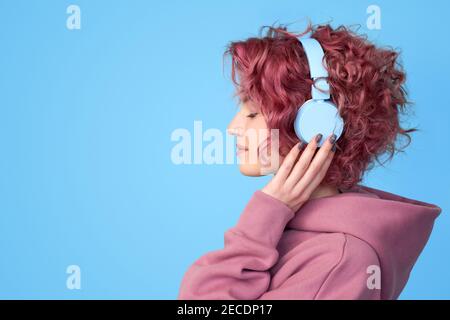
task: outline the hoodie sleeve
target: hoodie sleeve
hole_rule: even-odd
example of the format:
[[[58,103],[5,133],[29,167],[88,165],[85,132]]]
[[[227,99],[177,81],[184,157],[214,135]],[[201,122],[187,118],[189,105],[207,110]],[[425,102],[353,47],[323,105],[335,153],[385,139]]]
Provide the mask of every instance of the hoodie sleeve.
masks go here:
[[[269,288],[271,277],[269,270],[278,260],[279,254],[277,250],[278,243],[289,220],[294,217],[295,212],[281,201],[257,189],[254,193],[244,209],[236,225],[225,232],[223,249],[212,251],[198,258],[187,270],[182,280],[177,299],[209,299],[228,300],[232,299],[245,300],[254,300],[261,296]]]

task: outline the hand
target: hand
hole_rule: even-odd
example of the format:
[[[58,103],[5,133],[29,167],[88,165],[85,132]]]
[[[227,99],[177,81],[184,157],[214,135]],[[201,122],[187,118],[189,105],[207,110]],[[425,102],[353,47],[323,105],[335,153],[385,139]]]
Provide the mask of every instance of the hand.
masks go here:
[[[316,140],[317,134],[308,144],[297,161],[297,157],[300,152],[300,142],[293,147],[285,158],[278,171],[271,180],[261,191],[283,202],[295,212],[309,199],[312,193],[318,186],[325,176],[335,153],[332,149],[334,144],[331,138],[334,135],[330,135],[317,152],[314,157],[316,151],[318,142]]]

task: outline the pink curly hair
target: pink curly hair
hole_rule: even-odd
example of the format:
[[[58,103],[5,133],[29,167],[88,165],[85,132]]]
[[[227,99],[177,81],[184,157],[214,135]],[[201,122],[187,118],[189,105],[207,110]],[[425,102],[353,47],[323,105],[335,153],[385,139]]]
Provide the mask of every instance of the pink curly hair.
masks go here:
[[[230,42],[224,54],[232,57],[231,77],[237,89],[234,96],[243,102],[250,100],[259,108],[269,127],[279,129],[280,156],[285,156],[299,140],[294,131],[293,124],[299,106],[311,98],[311,80],[306,56],[297,37],[308,33],[320,42],[324,50],[326,59],[332,98],[345,122],[343,134],[337,142],[337,150],[323,183],[345,189],[349,189],[360,182],[365,171],[373,168],[374,160],[380,163],[379,158],[388,152],[390,161],[396,151],[400,151],[410,144],[411,140],[409,133],[418,129],[404,129],[400,126],[399,117],[405,110],[408,103],[404,84],[406,76],[397,60],[399,53],[391,49],[377,48],[365,38],[344,26],[333,29],[329,24],[316,26],[309,25],[303,33],[295,34],[288,32],[286,27],[263,26],[260,30],[260,35],[265,27],[269,28],[265,37],[259,38],[253,37],[244,41]],[[401,149],[396,146],[397,135],[405,136],[409,142]],[[239,75],[240,83],[235,79]]]

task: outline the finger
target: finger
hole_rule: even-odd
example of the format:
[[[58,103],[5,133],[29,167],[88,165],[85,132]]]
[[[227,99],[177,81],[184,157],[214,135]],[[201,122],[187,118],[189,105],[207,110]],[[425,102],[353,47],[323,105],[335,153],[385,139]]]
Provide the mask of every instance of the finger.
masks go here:
[[[309,198],[309,197],[320,184],[323,180],[326,175],[334,157],[335,152],[330,152],[319,172],[317,175],[310,184],[311,185],[308,185],[304,191],[306,196]]]
[[[287,176],[288,176],[295,162],[300,151],[299,146],[300,146],[300,142],[298,142],[298,143],[294,145],[283,161],[280,167],[275,175],[274,179],[277,179],[281,181],[285,181]]]
[[[330,140],[331,134],[326,140],[314,157],[314,158],[308,167],[305,173],[301,179],[295,187],[296,189],[305,190],[318,174],[320,170],[326,161],[330,153],[335,153],[331,151],[333,144]]]
[[[292,170],[290,174],[286,180],[286,184],[293,187],[298,183],[306,171],[317,149],[318,141],[320,142],[319,135],[315,135],[310,141]]]

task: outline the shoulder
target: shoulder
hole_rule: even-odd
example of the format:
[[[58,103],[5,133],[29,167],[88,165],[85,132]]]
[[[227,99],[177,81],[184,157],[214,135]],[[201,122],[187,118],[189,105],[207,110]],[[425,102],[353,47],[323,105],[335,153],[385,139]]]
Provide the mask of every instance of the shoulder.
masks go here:
[[[310,244],[315,247],[317,251],[332,258],[333,259],[329,259],[330,265],[328,266],[332,269],[338,268],[343,265],[349,263],[353,266],[360,268],[375,263],[379,262],[376,251],[365,241],[350,234],[344,233],[325,233],[312,240]]]
[[[347,259],[352,257],[357,257],[360,261],[369,262],[374,261],[378,261],[378,257],[375,250],[365,241],[352,235],[348,234],[344,234],[345,240],[343,254],[343,259]]]
[[[316,295],[317,299],[331,298],[336,299],[351,299],[360,298],[365,299],[378,298],[380,294],[376,279],[374,283],[373,275],[378,276],[378,282],[381,281],[380,268],[380,262],[376,251],[365,241],[349,234],[342,234],[343,240],[340,253],[333,266],[329,271],[327,276],[320,287]]]

